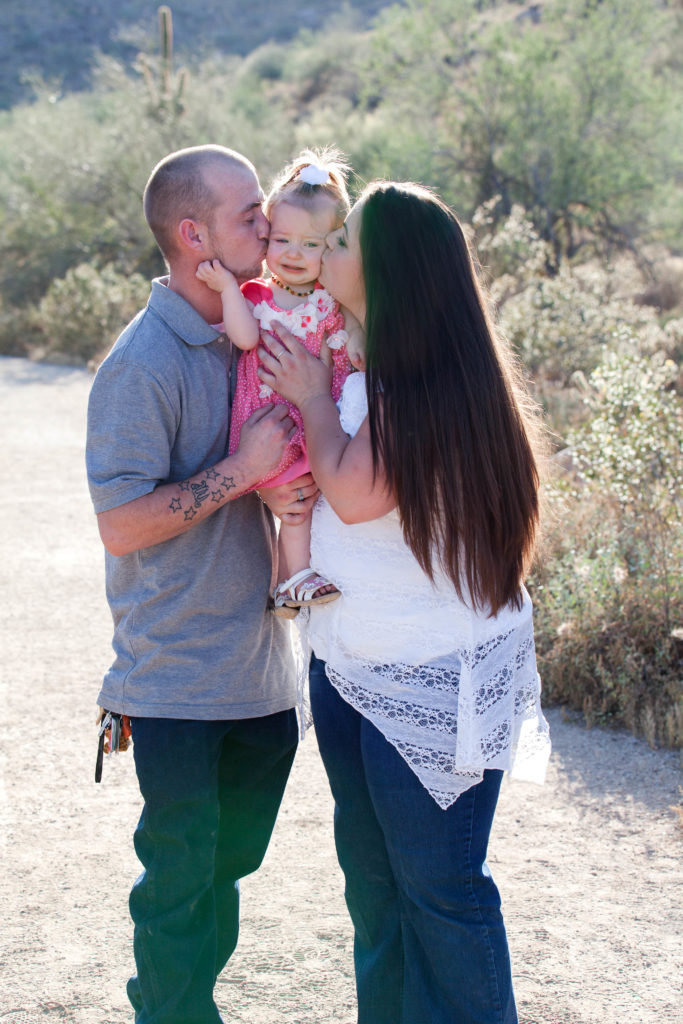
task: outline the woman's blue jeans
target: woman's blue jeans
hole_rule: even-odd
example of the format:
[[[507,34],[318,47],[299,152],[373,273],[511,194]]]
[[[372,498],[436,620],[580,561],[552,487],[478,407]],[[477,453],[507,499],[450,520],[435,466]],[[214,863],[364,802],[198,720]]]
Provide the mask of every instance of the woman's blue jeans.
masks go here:
[[[346,881],[346,902],[355,928],[354,953],[358,1001],[358,1024],[517,1024],[506,934],[500,908],[500,897],[484,859],[503,772],[486,771],[482,782],[466,791],[446,810],[441,810],[397,751],[372,724],[340,697],[325,675],[325,663],[313,657],[310,674],[311,701],[319,747],[335,802],[335,836],[338,856]]]

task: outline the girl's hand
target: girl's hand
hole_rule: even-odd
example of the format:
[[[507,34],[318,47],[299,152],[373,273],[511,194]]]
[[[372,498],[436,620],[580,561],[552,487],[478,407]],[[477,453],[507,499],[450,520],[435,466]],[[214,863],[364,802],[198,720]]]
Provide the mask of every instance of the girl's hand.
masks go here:
[[[239,286],[235,277],[217,258],[212,261],[202,261],[197,268],[196,273],[196,277],[214,291],[218,292],[222,292],[227,289],[237,289],[239,292]]]
[[[354,369],[363,372],[366,370],[366,361],[364,348],[355,348],[350,342],[347,346],[347,354],[350,362]]]
[[[263,331],[261,336],[263,343],[268,346],[269,351],[260,345],[258,351],[261,364],[257,371],[259,378],[289,401],[301,408],[308,400],[324,395],[329,397],[331,380],[331,355],[325,344],[321,349],[321,359],[316,358],[285,328],[280,323],[274,323],[273,327],[277,332],[277,337]]]

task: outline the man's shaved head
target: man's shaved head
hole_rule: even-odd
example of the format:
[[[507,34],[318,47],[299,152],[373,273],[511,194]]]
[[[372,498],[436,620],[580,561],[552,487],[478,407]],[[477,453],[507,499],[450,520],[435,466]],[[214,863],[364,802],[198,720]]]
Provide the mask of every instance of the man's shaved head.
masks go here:
[[[205,145],[183,149],[169,155],[159,162],[153,170],[144,191],[143,206],[145,217],[164,257],[169,260],[176,248],[175,230],[180,221],[187,218],[210,225],[216,198],[209,182],[209,177],[205,172],[213,168],[235,171],[237,176],[243,170],[255,175],[253,165],[242,155],[230,149],[215,145]]]

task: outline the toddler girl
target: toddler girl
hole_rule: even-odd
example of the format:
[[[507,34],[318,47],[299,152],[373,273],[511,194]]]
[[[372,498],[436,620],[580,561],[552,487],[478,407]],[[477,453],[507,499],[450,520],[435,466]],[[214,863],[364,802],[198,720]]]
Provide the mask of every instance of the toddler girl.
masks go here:
[[[277,469],[253,487],[283,484],[309,471],[301,413],[296,408],[259,380],[257,348],[262,330],[274,333],[273,324],[281,323],[318,357],[324,341],[332,353],[331,395],[337,402],[345,379],[354,367],[364,368],[363,334],[357,322],[317,283],[327,235],[341,227],[350,206],[345,182],[346,168],[335,151],[304,151],[276,180],[263,208],[271,224],[266,261],[271,278],[251,280],[240,288],[234,276],[218,260],[202,262],[197,269],[197,277],[221,295],[225,330],[232,343],[243,350],[237,366],[237,386],[232,413],[229,449],[231,454],[237,449],[241,427],[254,411],[270,402],[285,402],[297,429]],[[278,584],[273,595],[275,613],[293,618],[300,606],[328,602],[339,597],[339,591],[310,567],[310,513],[302,524],[281,523],[279,533]]]

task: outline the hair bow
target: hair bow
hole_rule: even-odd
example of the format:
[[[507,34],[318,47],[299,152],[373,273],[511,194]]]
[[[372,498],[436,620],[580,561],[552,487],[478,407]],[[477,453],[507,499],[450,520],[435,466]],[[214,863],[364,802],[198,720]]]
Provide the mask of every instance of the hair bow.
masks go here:
[[[310,185],[316,185],[329,184],[331,180],[327,170],[315,164],[307,164],[299,171],[298,178],[302,181]]]

